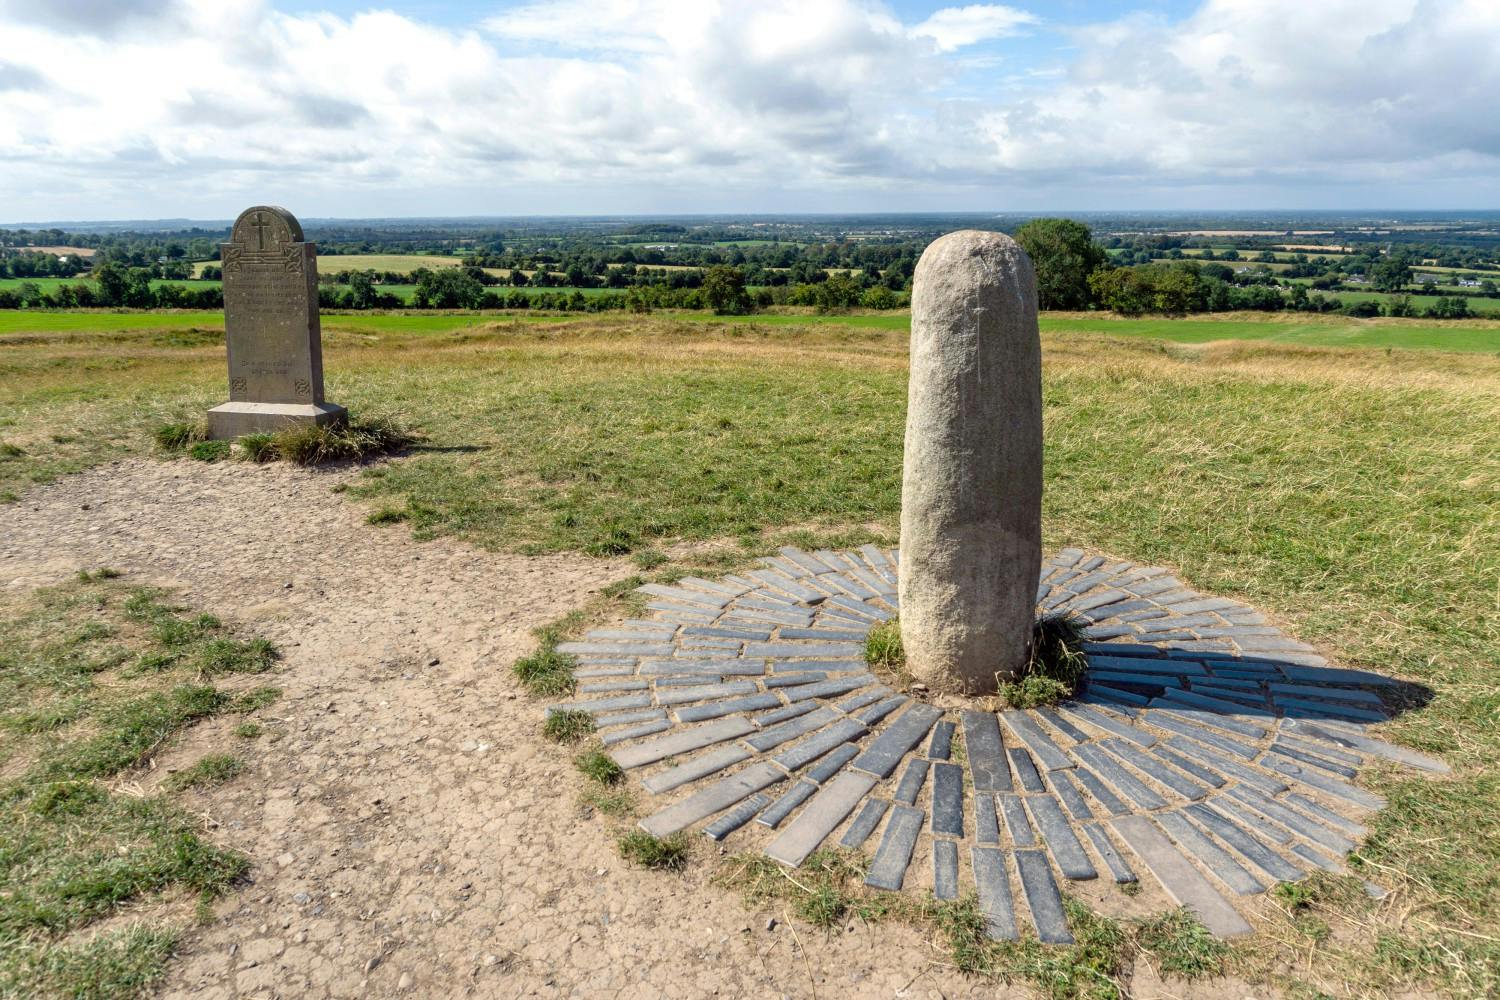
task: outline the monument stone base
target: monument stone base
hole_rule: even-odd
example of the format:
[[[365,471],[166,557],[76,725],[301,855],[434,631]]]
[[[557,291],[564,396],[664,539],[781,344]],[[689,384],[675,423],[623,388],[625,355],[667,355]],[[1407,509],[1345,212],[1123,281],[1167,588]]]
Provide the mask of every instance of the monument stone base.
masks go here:
[[[215,440],[230,440],[249,433],[280,431],[298,425],[322,426],[342,423],[347,420],[347,408],[334,404],[298,404],[230,401],[208,410],[209,438]]]

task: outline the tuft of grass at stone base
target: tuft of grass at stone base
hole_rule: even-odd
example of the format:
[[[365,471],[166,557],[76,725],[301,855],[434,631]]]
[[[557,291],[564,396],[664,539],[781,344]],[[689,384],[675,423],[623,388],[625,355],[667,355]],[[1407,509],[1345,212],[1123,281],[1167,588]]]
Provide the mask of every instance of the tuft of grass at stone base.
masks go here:
[[[1225,961],[1231,952],[1230,946],[1212,934],[1186,909],[1180,908],[1145,921],[1136,931],[1136,941],[1141,950],[1149,954],[1164,973],[1192,979],[1222,975]]]
[[[180,791],[194,787],[220,784],[231,779],[244,769],[244,762],[231,754],[209,754],[199,760],[192,765],[174,774],[163,783],[166,788],[172,791]]]
[[[577,710],[564,710],[549,714],[543,726],[543,736],[560,743],[575,743],[594,732],[595,724],[592,715],[585,711]]]
[[[1071,696],[1076,690],[1086,671],[1087,661],[1082,651],[1083,636],[1081,623],[1068,615],[1051,614],[1039,616],[1034,625],[1030,657],[1020,677],[1000,682],[996,693],[1004,704],[1011,708],[1026,709],[1054,704]]]
[[[588,778],[602,785],[617,785],[623,778],[624,772],[616,762],[601,750],[595,749],[584,753],[575,758],[575,767]]]
[[[690,858],[690,847],[686,836],[680,833],[664,838],[659,838],[639,829],[629,831],[620,836],[617,844],[621,857],[635,865],[654,870],[679,871],[686,867]]]

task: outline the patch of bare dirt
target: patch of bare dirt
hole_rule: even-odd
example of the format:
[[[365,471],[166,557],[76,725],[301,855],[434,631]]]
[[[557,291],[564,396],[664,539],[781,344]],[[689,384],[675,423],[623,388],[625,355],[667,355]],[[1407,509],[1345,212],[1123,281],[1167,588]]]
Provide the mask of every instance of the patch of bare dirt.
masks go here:
[[[1005,989],[959,977],[920,933],[904,926],[859,926],[831,936],[789,923],[781,912],[748,912],[735,896],[708,884],[706,864],[679,876],[631,870],[618,858],[604,824],[584,817],[575,801],[580,783],[567,754],[539,737],[540,706],[520,695],[506,668],[533,647],[529,629],[556,618],[629,569],[626,564],[574,556],[524,557],[483,552],[452,541],[414,543],[404,529],[370,527],[359,507],[330,492],[352,472],[132,460],[36,488],[0,511],[0,587],[20,589],[59,582],[83,567],[113,566],[139,581],[176,587],[185,600],[273,639],[286,656],[274,682],[286,693],[268,712],[282,739],[236,743],[220,723],[201,727],[161,761],[171,767],[233,744],[250,760],[244,775],[189,802],[212,818],[215,838],[254,859],[253,882],[219,905],[215,923],[189,931],[163,992],[168,997],[898,997],[997,996]]]

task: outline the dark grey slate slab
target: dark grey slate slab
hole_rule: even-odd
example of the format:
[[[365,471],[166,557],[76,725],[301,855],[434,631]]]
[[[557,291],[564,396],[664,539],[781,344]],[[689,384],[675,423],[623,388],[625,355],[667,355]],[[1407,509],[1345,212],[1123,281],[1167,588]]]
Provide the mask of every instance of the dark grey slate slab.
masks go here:
[[[1276,742],[1285,746],[1289,746],[1320,757],[1356,767],[1364,765],[1365,759],[1361,755],[1337,748],[1332,744],[1303,737],[1284,731],[1277,736]]]
[[[1009,793],[996,793],[994,799],[1004,822],[1012,844],[1017,847],[1030,847],[1036,845],[1036,839],[1020,797]]]
[[[635,660],[627,664],[575,669],[573,673],[574,678],[580,681],[591,678],[624,677],[634,675],[636,671]]]
[[[1094,745],[1084,744],[1072,748],[1072,752],[1098,776],[1116,791],[1143,809],[1150,810],[1164,807],[1167,803],[1161,796],[1127,771],[1118,761]]]
[[[1368,828],[1356,821],[1338,813],[1305,796],[1292,792],[1283,797],[1286,804],[1309,814],[1323,823],[1352,837],[1364,837],[1368,832]]]
[[[876,682],[876,678],[869,674],[833,679],[806,685],[800,685],[786,690],[787,701],[798,701],[810,698],[823,698],[852,691]]]
[[[797,817],[766,847],[765,852],[769,857],[793,867],[799,866],[848,815],[879,781],[873,776],[846,770],[822,787]]]
[[[1075,721],[1085,723],[1103,731],[1126,738],[1141,746],[1150,746],[1155,743],[1155,737],[1092,706],[1083,705],[1074,701],[1062,703],[1059,707],[1060,711]]]
[[[717,609],[725,607],[732,599],[729,595],[656,584],[646,584],[637,588],[637,592],[651,595],[671,601],[693,605],[703,605],[707,607]]]
[[[1293,838],[1293,834],[1280,825],[1269,821],[1238,800],[1221,795],[1210,800],[1212,807],[1248,830],[1252,830],[1259,836],[1277,845],[1287,845]]]
[[[769,762],[755,763],[735,774],[725,777],[681,800],[640,821],[639,827],[656,837],[665,837],[729,807],[785,778],[784,772]]]
[[[801,716],[775,725],[747,738],[745,742],[758,751],[763,752],[818,729],[839,717],[837,712],[830,707],[824,706]]]
[[[1075,820],[1083,821],[1093,819],[1093,813],[1084,796],[1075,783],[1075,779],[1071,770],[1056,770],[1048,773],[1047,777],[1055,794]]]
[[[778,659],[808,657],[843,658],[857,658],[863,656],[863,644],[856,642],[771,642],[747,642],[743,655]]]
[[[639,738],[661,732],[671,728],[671,723],[666,720],[656,720],[641,723],[637,725],[615,730],[601,736],[601,743],[605,746],[611,746],[618,743]]]
[[[967,755],[974,789],[978,791],[1010,791],[1012,787],[1010,772],[1001,737],[998,719],[993,713],[965,709],[961,714]]]
[[[1354,778],[1358,773],[1356,768],[1314,754],[1282,742],[1275,742],[1268,748],[1269,752],[1283,756],[1302,764],[1318,768],[1328,772],[1348,778]]]
[[[1262,766],[1287,776],[1300,783],[1368,809],[1379,809],[1385,806],[1385,798],[1316,769],[1300,765],[1273,755],[1269,755],[1261,762]]]
[[[801,672],[786,674],[779,674],[765,678],[763,682],[764,686],[769,689],[798,686],[826,681],[831,678],[827,672]]]
[[[1045,792],[1045,786],[1030,756],[1025,749],[1018,747],[1009,747],[1007,753],[1013,774],[1024,792]]]
[[[919,758],[909,760],[892,798],[899,803],[913,806],[929,771],[929,762]]]
[[[779,706],[781,702],[778,696],[773,693],[764,693],[694,706],[680,708],[674,713],[679,722],[688,723],[716,718],[740,712],[753,711]]]
[[[652,703],[651,694],[632,694],[613,698],[579,701],[550,706],[547,710],[549,714],[562,711],[584,711],[592,714],[650,707]]]
[[[1385,712],[1347,706],[1331,702],[1321,702],[1278,696],[1275,700],[1285,715],[1298,718],[1348,720],[1366,722],[1384,722],[1388,717]]]
[[[1346,870],[1345,866],[1339,861],[1314,848],[1302,843],[1297,843],[1290,849],[1301,858],[1326,871],[1337,874],[1342,873]]]
[[[1082,828],[1111,873],[1112,877],[1117,884],[1126,884],[1136,882],[1137,877],[1101,826],[1095,823],[1084,823]]]
[[[1258,812],[1281,824],[1291,831],[1341,854],[1347,853],[1355,847],[1354,842],[1343,835],[1251,789],[1241,786],[1231,786],[1226,793]]]
[[[1191,775],[1203,783],[1214,788],[1222,787],[1228,782],[1225,777],[1200,761],[1185,756],[1160,744],[1150,749],[1150,753],[1164,762]]]
[[[1109,815],[1123,815],[1131,812],[1130,807],[1114,794],[1096,774],[1084,767],[1078,767],[1072,772],[1080,784],[1084,787]]]
[[[829,567],[820,560],[801,550],[791,546],[783,546],[778,551],[783,557],[799,566],[806,574],[817,575],[829,572]]]
[[[1131,673],[1091,669],[1088,676],[1090,685],[1124,686],[1154,690],[1158,693],[1166,687],[1181,687],[1183,682],[1181,677],[1169,674]]]
[[[975,876],[980,907],[986,918],[987,935],[993,940],[1017,940],[1019,936],[1015,917],[1005,851],[997,847],[975,846],[971,852],[971,861]]]
[[[901,889],[924,816],[922,810],[899,804],[892,806],[891,814],[882,839],[865,881],[871,887],[895,891]]]
[[[1297,719],[1283,719],[1281,726],[1282,731],[1295,733],[1335,745],[1377,756],[1421,769],[1437,773],[1445,773],[1450,770],[1447,764],[1437,759],[1400,746],[1379,740],[1332,725],[1319,725],[1313,722]]]
[[[555,650],[560,653],[577,655],[596,654],[608,656],[671,656],[675,648],[671,642],[566,642],[558,645]]]
[[[1369,686],[1387,686],[1399,683],[1395,678],[1367,671],[1320,667],[1316,667],[1288,664],[1282,667],[1282,673],[1291,681],[1318,684]]]
[[[1040,708],[1035,710],[1036,714],[1043,718],[1061,733],[1076,742],[1085,742],[1091,739],[1088,734],[1063,718],[1053,708]]]
[[[1123,711],[1128,715],[1133,714],[1133,710],[1146,705],[1151,701],[1153,697],[1143,694],[1138,694],[1124,686],[1116,686],[1097,683],[1091,680],[1084,694],[1074,697],[1077,702],[1105,706],[1112,710]]]
[[[1071,944],[1075,940],[1068,929],[1060,894],[1045,855],[1041,851],[1017,850],[1015,854],[1018,872],[1039,940],[1049,944]]]
[[[595,642],[618,641],[633,641],[660,642],[670,640],[677,631],[677,627],[669,625],[659,625],[649,629],[641,627],[633,628],[597,629],[589,631],[585,640]]]
[[[667,718],[664,710],[652,708],[647,708],[616,713],[610,713],[599,715],[594,718],[595,728],[600,729],[621,725],[629,725],[642,722]]]
[[[1039,832],[1059,870],[1067,878],[1073,880],[1089,880],[1097,877],[1097,873],[1057,802],[1051,795],[1030,796],[1025,800],[1035,827]]]
[[[1253,759],[1259,755],[1259,749],[1229,736],[1196,724],[1177,712],[1153,710],[1147,717],[1150,725],[1176,733],[1248,761]]]
[[[1008,711],[1001,714],[1013,734],[1019,738],[1027,746],[1044,768],[1049,770],[1073,767],[1073,762],[1042,729],[1029,713],[1022,711]]]
[[[867,725],[872,726],[890,714],[910,700],[906,695],[894,695],[873,705],[868,706],[853,713],[855,717]]]
[[[963,823],[963,769],[958,765],[940,762],[932,765],[933,785],[931,808],[931,829],[934,834],[945,834],[960,838],[964,836]]]
[[[750,758],[751,754],[736,745],[730,745],[705,752],[677,766],[649,776],[642,781],[642,786],[654,794],[658,794],[718,772]]]
[[[840,701],[835,705],[841,712],[849,713],[880,700],[884,696],[889,693],[889,689],[881,685],[869,688]]]
[[[928,749],[927,756],[933,760],[945,761],[950,758],[952,739],[956,726],[953,722],[945,720],[939,722],[934,728]]]
[[[856,756],[860,751],[859,745],[851,742],[843,744],[824,756],[822,760],[809,769],[805,776],[809,779],[821,784],[831,778]]]
[[[668,706],[744,694],[756,693],[758,689],[754,681],[735,681],[709,685],[676,687],[665,689],[658,687],[656,694],[656,703],[661,706]]]
[[[840,841],[841,846],[852,849],[858,849],[873,832],[889,807],[889,803],[878,799],[868,799],[848,827]]]
[[[690,625],[681,628],[681,634],[685,636],[695,636],[729,638],[757,641],[764,641],[770,639],[771,631],[767,629],[739,627],[709,626]]]
[[[1152,704],[1173,705],[1184,705],[1203,709],[1217,714],[1233,716],[1240,715],[1268,719],[1274,717],[1274,713],[1268,707],[1258,707],[1235,701],[1212,697],[1194,692],[1166,689],[1161,697]]]
[[[742,594],[751,588],[746,585],[729,583],[722,580],[713,580],[692,576],[686,576],[676,581],[677,585],[700,591],[719,593],[732,597]]]
[[[998,825],[999,821],[994,800],[990,793],[977,793],[972,796],[974,802],[975,822],[975,839],[980,844],[998,845],[1000,843]]]
[[[1114,830],[1143,862],[1177,904],[1188,907],[1211,932],[1221,937],[1231,937],[1251,933],[1251,927],[1226,899],[1194,868],[1184,855],[1173,846],[1146,816],[1117,817],[1110,822]]]
[[[936,898],[943,900],[953,900],[958,898],[958,881],[959,877],[958,844],[948,840],[936,840],[933,845],[934,894]]]
[[[629,747],[620,748],[612,753],[615,762],[622,768],[628,769],[641,766],[738,737],[754,731],[756,727],[747,719],[725,719],[705,725],[679,730],[670,735]]]
[[[755,570],[748,572],[748,576],[789,595],[799,601],[809,605],[815,605],[827,599],[827,594],[799,582],[790,576],[771,570]]]
[[[731,833],[743,826],[753,818],[757,812],[770,802],[770,797],[762,793],[758,793],[723,814],[704,828],[704,834],[716,841],[721,841]]]
[[[1107,738],[1099,744],[1129,765],[1187,800],[1194,801],[1204,798],[1209,793],[1209,787],[1170,767],[1158,759],[1121,740]]]
[[[913,705],[870,742],[864,753],[854,761],[853,766],[881,778],[888,777],[894,770],[903,756],[925,737],[933,725],[943,715],[941,710],[928,705],[918,703]]]
[[[810,626],[814,619],[813,613],[801,611],[792,606],[786,611],[761,610],[753,608],[739,609],[732,608],[719,620],[719,624],[741,626],[745,625],[770,624],[801,626]]]
[[[863,734],[867,729],[857,720],[847,718],[836,721],[826,728],[776,755],[773,760],[791,772],[796,770],[827,753],[842,744]]]
[[[1213,842],[1181,813],[1173,812],[1157,813],[1154,818],[1180,848],[1203,863],[1210,873],[1239,895],[1252,895],[1265,890],[1265,884],[1243,868],[1223,849]]]
[[[1097,655],[1091,654],[1087,657],[1090,670],[1111,670],[1130,673],[1151,675],[1160,674],[1174,677],[1189,676],[1207,676],[1207,670],[1202,664],[1184,660],[1161,657],[1155,647],[1141,646],[1150,653],[1137,656]]]
[[[697,674],[690,675],[676,675],[654,678],[653,681],[656,688],[681,688],[705,685],[709,682],[717,682],[722,679],[719,675]]]
[[[1287,861],[1250,832],[1232,817],[1219,810],[1217,803],[1212,809],[1196,803],[1183,811],[1206,830],[1221,839],[1251,863],[1276,881],[1291,881],[1301,877],[1303,870]]]
[[[757,818],[758,823],[774,829],[797,807],[813,795],[819,787],[811,781],[800,780],[763,810]]]
[[[832,641],[865,641],[868,629],[789,628],[783,627],[780,633],[781,639],[802,639]]]
[[[813,702],[804,702],[802,703],[795,703],[786,707],[763,713],[752,718],[756,725],[763,727],[769,726],[816,711],[820,706]]]

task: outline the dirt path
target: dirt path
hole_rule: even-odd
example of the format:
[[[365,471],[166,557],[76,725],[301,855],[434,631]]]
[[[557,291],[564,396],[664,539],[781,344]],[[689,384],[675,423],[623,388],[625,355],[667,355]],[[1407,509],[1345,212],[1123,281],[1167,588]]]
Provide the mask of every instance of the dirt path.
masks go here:
[[[738,899],[706,882],[705,865],[681,877],[630,870],[618,859],[604,825],[581,815],[570,759],[538,736],[539,707],[519,695],[505,668],[532,645],[528,630],[562,614],[629,569],[622,564],[574,556],[530,558],[481,552],[454,542],[414,543],[404,529],[367,527],[359,508],[329,491],[350,473],[247,466],[137,461],[108,466],[34,490],[0,511],[0,587],[24,588],[58,582],[82,567],[113,566],[140,580],[174,586],[193,604],[250,625],[283,648],[282,701],[270,709],[286,738],[254,743],[248,772],[199,803],[220,824],[213,835],[255,860],[254,882],[218,907],[218,921],[189,933],[163,992],[170,997],[586,996],[591,997],[995,997],[996,990],[942,968],[940,952],[909,927],[859,926],[831,937],[743,908]],[[189,739],[224,743],[226,728],[209,725]]]

